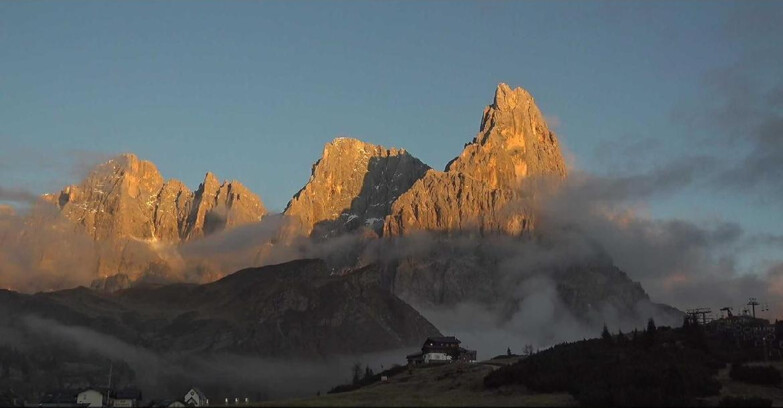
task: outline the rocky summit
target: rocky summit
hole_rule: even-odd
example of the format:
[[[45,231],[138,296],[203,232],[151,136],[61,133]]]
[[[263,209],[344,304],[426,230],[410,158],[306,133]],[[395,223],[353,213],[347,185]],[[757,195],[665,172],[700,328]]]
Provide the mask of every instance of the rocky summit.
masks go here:
[[[387,148],[367,143],[351,138],[338,138],[325,145],[322,157],[313,166],[312,174],[308,183],[291,199],[284,213],[301,221],[303,233],[317,237],[330,236],[360,228],[367,228],[378,233],[382,230],[384,218],[390,213],[392,203],[426,173],[429,167],[403,149]]]
[[[207,172],[204,182],[199,187],[194,196],[191,213],[188,219],[186,238],[190,239],[207,235],[213,232],[245,224],[259,221],[267,212],[260,198],[253,193],[240,183],[236,181],[219,183],[215,175]]]
[[[502,83],[497,87],[493,104],[484,110],[479,133],[460,155],[449,163],[444,171],[433,170],[403,150],[390,149],[348,138],[339,138],[326,145],[321,159],[314,164],[311,178],[289,203],[285,213],[299,220],[306,235],[326,237],[366,226],[382,235],[399,235],[418,230],[499,232],[516,234],[533,228],[533,213],[523,200],[518,200],[520,187],[525,180],[535,177],[566,177],[566,168],[557,139],[550,129],[530,93],[521,88],[513,89]]]
[[[236,181],[219,183],[213,173],[207,173],[205,180],[194,194],[179,180],[165,181],[153,163],[141,160],[132,154],[123,154],[96,167],[81,184],[66,187],[58,194],[47,195],[43,198],[55,203],[65,217],[73,221],[95,240],[126,238],[156,241],[176,242],[242,224],[260,220],[267,212],[260,198]]]
[[[549,127],[530,93],[521,88],[512,89],[502,82],[497,88],[493,104],[485,108],[478,135],[464,149],[462,153],[448,164],[444,172],[431,170],[393,204],[390,216],[385,220],[384,233],[388,235],[398,235],[417,230],[444,231],[464,230],[493,231],[518,234],[533,227],[533,214],[523,202],[512,203],[518,196],[519,188],[526,179],[534,177],[566,177],[566,168],[557,139]]]

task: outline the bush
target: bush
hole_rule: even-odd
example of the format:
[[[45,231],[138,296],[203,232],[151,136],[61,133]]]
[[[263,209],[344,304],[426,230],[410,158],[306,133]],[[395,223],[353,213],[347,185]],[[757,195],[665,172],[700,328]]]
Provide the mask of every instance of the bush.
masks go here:
[[[718,405],[720,407],[772,407],[772,400],[767,399],[763,398],[753,397],[742,397],[728,396],[721,399]]]
[[[733,380],[760,385],[779,385],[781,382],[781,372],[777,369],[771,366],[749,366],[742,364],[735,363],[731,365],[730,376]]]

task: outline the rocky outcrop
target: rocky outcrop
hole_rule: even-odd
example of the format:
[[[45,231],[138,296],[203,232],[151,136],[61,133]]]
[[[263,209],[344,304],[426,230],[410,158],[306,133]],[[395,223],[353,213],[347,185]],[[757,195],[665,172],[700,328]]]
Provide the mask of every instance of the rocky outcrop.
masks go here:
[[[522,200],[517,200],[520,187],[525,180],[532,177],[548,177],[565,178],[566,168],[556,137],[549,129],[532,96],[521,88],[511,89],[507,84],[500,84],[496,90],[494,102],[485,109],[479,133],[460,155],[448,164],[444,172],[430,171],[393,204],[390,215],[385,220],[384,235],[397,235],[419,230],[451,231],[458,230],[497,231],[512,234],[518,234],[533,227],[532,213]]]
[[[259,198],[236,181],[219,183],[213,173],[207,173],[205,180],[195,194],[178,180],[164,181],[155,165],[148,161],[139,160],[134,154],[124,154],[97,166],[81,184],[66,187],[58,194],[48,195],[44,198],[56,204],[64,216],[77,224],[95,240],[126,239],[172,242],[203,236],[208,233],[259,220],[267,212]]]
[[[388,148],[367,143],[352,138],[337,138],[325,146],[321,159],[314,164],[310,181],[291,199],[284,214],[294,217],[300,221],[304,233],[318,237],[324,237],[365,227],[380,233],[383,226],[383,220],[390,212],[392,203],[426,173],[429,167],[402,149]]]

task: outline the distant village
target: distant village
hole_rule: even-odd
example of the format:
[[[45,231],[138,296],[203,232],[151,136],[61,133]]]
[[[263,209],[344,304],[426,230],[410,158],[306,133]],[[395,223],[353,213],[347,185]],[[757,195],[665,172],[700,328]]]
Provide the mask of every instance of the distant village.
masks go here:
[[[108,388],[94,387],[81,390],[59,390],[47,393],[38,403],[14,400],[10,395],[0,395],[0,405],[5,406],[30,407],[53,407],[62,408],[83,407],[191,407],[225,405],[238,406],[249,403],[247,398],[240,402],[238,398],[229,402],[227,398],[224,405],[216,401],[211,401],[196,387],[190,388],[180,399],[144,401],[141,390],[130,388],[115,390]]]
[[[10,391],[0,391],[0,407],[82,408],[87,407],[150,407],[154,408],[216,406],[248,406],[257,401],[252,401],[247,397],[227,397],[211,399],[197,387],[193,386],[182,395],[172,399],[145,400],[141,390],[135,388],[113,389],[109,387],[92,387],[76,390],[57,390],[48,392],[37,402],[31,402],[23,400]],[[460,340],[453,336],[427,337],[419,352],[406,356],[408,367],[412,368],[416,366],[432,364],[447,364],[453,362],[476,362],[477,351],[463,348]],[[382,376],[382,381],[386,380],[386,376]]]

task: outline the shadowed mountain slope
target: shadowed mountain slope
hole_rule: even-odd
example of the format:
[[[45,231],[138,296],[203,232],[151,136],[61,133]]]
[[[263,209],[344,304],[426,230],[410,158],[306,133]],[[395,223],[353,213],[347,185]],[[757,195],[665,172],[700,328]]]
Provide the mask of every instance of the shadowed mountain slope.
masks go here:
[[[417,345],[424,337],[439,334],[438,330],[407,304],[372,282],[353,276],[331,276],[326,264],[319,260],[299,260],[283,264],[242,270],[210,284],[200,285],[181,284],[161,286],[136,287],[111,294],[102,293],[83,288],[32,295],[24,295],[8,291],[0,292],[0,308],[5,309],[0,322],[6,325],[22,316],[31,315],[65,324],[86,327],[147,349],[182,353],[197,352],[230,352],[249,355],[283,357],[322,356],[380,351]]]

